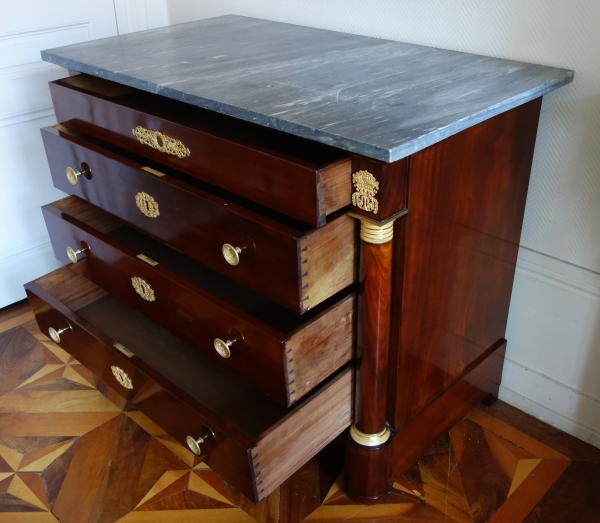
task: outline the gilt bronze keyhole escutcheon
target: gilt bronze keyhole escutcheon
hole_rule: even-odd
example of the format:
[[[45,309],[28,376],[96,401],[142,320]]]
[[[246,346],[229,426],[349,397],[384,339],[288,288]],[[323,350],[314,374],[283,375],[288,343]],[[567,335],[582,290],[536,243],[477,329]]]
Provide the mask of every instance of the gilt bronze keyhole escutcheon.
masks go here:
[[[179,158],[184,158],[190,155],[190,150],[179,140],[166,135],[159,131],[145,128],[141,126],[137,126],[136,128],[132,129],[132,133],[142,144],[147,145],[161,152],[173,155]]]
[[[153,289],[147,281],[140,277],[136,276],[131,278],[133,288],[137,294],[145,300],[151,302],[155,302],[155,294]]]
[[[135,197],[136,205],[141,212],[146,216],[151,218],[155,218],[160,215],[159,206],[155,199],[147,193],[142,191],[137,193]]]
[[[128,375],[124,370],[117,366],[111,366],[111,370],[113,375],[117,381],[122,386],[127,389],[133,389],[133,385],[132,381]]]

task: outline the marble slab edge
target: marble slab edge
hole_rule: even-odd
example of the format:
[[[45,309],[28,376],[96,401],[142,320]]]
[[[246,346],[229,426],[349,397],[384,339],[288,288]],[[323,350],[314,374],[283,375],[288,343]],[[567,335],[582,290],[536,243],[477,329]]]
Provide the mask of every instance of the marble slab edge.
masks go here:
[[[397,161],[428,147],[481,122],[535,99],[572,82],[574,77],[574,71],[565,71],[564,76],[553,79],[538,86],[445,126],[391,148],[374,145],[278,118],[235,106],[222,102],[186,93],[139,79],[52,54],[50,50],[42,50],[41,55],[42,60],[70,70],[91,75],[202,108],[314,141],[353,153],[389,163]]]

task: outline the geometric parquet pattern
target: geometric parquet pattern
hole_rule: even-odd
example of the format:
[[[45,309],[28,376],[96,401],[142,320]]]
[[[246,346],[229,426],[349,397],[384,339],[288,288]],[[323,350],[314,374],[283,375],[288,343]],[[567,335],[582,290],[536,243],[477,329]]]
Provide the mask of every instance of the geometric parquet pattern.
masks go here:
[[[353,502],[344,492],[341,450],[335,441],[258,506],[254,505],[140,412],[133,410],[124,400],[40,332],[26,303],[0,313],[0,523],[262,523],[396,522],[461,523],[600,523],[600,451],[544,424],[500,402],[489,408],[478,407],[427,451],[409,471],[396,479],[392,490],[378,506],[362,506]]]

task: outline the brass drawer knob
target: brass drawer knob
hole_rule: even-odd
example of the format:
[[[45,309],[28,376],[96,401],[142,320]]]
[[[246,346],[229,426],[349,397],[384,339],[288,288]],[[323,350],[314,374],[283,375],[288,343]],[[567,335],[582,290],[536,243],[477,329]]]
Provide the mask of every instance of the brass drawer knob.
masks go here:
[[[196,439],[188,435],[186,438],[186,442],[190,450],[196,455],[200,456],[202,451],[200,445],[205,443],[208,439],[215,441],[216,439],[213,431],[208,427],[204,426],[202,427],[203,435]]]
[[[235,266],[239,264],[240,260],[240,256],[242,249],[238,247],[235,247],[227,243],[222,246],[222,252],[225,259],[230,265]]]
[[[131,278],[133,288],[137,294],[145,300],[151,302],[155,302],[155,295],[154,291],[148,282],[147,282],[142,278],[135,276]]]
[[[157,218],[160,214],[159,208],[158,204],[154,198],[147,193],[142,191],[137,193],[135,199],[136,205],[141,212],[146,216],[152,218]]]
[[[54,329],[53,327],[49,327],[48,332],[48,333],[50,337],[55,343],[59,344],[61,341],[60,335],[66,332],[72,332],[72,328],[70,324],[67,323],[67,327],[62,328],[58,330]]]
[[[85,254],[85,250],[84,249],[74,250],[72,247],[68,246],[66,248],[66,252],[68,257],[71,262],[75,264],[79,261],[79,255]]]
[[[68,166],[66,169],[66,176],[68,180],[72,185],[76,185],[78,182],[78,178],[87,172],[84,170],[79,171],[75,171],[72,167]]]
[[[133,389],[133,385],[132,381],[128,375],[124,370],[117,366],[112,365],[111,370],[113,375],[120,385],[121,385],[125,388],[129,389]]]
[[[229,358],[231,355],[231,347],[235,342],[237,340],[230,340],[224,341],[218,338],[214,339],[214,347],[217,352],[221,357],[225,358]]]

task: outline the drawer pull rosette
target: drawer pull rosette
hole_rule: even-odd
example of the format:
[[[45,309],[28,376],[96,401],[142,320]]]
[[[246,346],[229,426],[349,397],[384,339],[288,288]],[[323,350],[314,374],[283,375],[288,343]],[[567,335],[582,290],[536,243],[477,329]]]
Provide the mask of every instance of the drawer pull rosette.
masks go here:
[[[138,125],[136,128],[132,129],[132,133],[138,140],[142,144],[147,145],[161,152],[173,155],[179,158],[184,158],[190,155],[190,151],[181,141],[163,134],[159,131],[148,129]]]
[[[239,346],[243,346],[243,336],[238,331],[234,329],[233,334],[233,339],[224,341],[219,338],[214,339],[214,347],[217,352],[221,357],[226,358],[231,358],[231,349],[233,345],[237,343]]]
[[[78,182],[78,178],[83,175],[87,174],[87,169],[85,168],[85,164],[83,164],[81,170],[77,171],[71,167],[69,165],[66,169],[66,176],[68,180],[71,185],[76,185]]]
[[[52,327],[49,327],[48,332],[48,333],[50,337],[55,343],[59,344],[61,341],[61,334],[63,334],[67,332],[72,332],[72,328],[70,324],[68,323],[67,322],[67,326],[57,330]]]
[[[207,426],[203,426],[202,429],[203,433],[200,437],[196,439],[188,435],[186,438],[186,442],[190,450],[196,455],[200,456],[202,452],[200,445],[201,445],[207,442],[207,440],[216,441],[216,438],[213,431]]]
[[[239,247],[235,247],[232,245],[227,243],[222,246],[222,252],[225,259],[230,265],[235,266],[239,265],[240,259],[240,255],[243,249]]]
[[[145,300],[151,302],[155,302],[155,294],[153,289],[147,281],[137,276],[131,278],[133,288],[137,294]]]
[[[66,247],[66,252],[69,259],[73,264],[76,264],[79,260],[79,256],[85,254],[85,249],[80,249],[76,250],[69,246]]]
[[[120,385],[128,389],[133,389],[133,385],[132,381],[128,375],[124,370],[117,366],[113,365],[111,369],[113,375]]]

